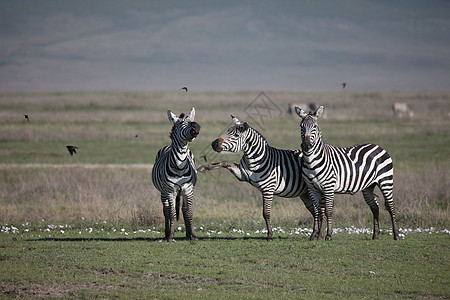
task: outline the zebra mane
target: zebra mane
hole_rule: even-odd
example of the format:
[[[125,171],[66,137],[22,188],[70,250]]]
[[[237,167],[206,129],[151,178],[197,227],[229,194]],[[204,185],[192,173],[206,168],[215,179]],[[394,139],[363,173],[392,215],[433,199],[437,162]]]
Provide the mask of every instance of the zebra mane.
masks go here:
[[[249,128],[250,128],[254,131],[260,136],[261,136],[264,141],[266,141],[267,144],[267,139],[265,138],[263,134],[262,134],[256,129],[251,126],[246,122],[243,124],[247,124]],[[243,125],[239,125],[237,126],[241,126]]]

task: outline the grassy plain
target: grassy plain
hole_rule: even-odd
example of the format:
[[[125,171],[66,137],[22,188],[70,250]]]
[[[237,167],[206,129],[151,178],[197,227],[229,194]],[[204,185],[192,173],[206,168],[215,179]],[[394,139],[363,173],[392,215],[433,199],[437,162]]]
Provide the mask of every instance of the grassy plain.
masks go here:
[[[309,242],[306,235],[276,234],[277,238],[271,243],[266,242],[264,235],[227,234],[208,236],[203,231],[199,232],[200,241],[194,243],[179,238],[176,243],[159,242],[158,234],[136,234],[127,236],[119,230],[113,233],[105,225],[105,232],[79,234],[77,228],[67,229],[64,235],[58,232],[47,238],[40,237],[34,232],[4,236],[0,239],[1,254],[0,261],[0,295],[11,298],[22,297],[80,298],[189,299],[312,299],[366,299],[401,299],[422,298],[445,299],[449,297],[449,233],[411,233],[403,241],[393,241],[390,236],[382,235],[380,241],[373,242],[368,235],[356,235],[336,234],[333,242]]]
[[[161,225],[162,215],[158,193],[151,184],[150,167],[159,148],[171,142],[168,136],[171,126],[165,112],[170,109],[177,113],[188,112],[193,105],[197,109],[196,120],[202,127],[200,135],[190,146],[197,158],[197,166],[205,162],[200,157],[205,154],[209,162],[227,160],[239,161],[241,155],[220,155],[212,151],[210,143],[230,126],[230,112],[260,131],[272,146],[288,149],[299,148],[299,117],[287,114],[288,103],[321,103],[328,109],[328,118],[320,121],[325,141],[340,146],[369,142],[378,143],[393,156],[395,171],[395,199],[401,227],[448,227],[448,219],[450,152],[450,94],[443,92],[376,92],[370,93],[343,91],[331,93],[268,92],[262,96],[255,92],[213,93],[165,93],[87,92],[47,93],[0,93],[0,221],[4,223],[33,221],[44,219],[50,222],[77,221],[82,218],[95,222],[104,220],[139,225]],[[216,220],[247,222],[261,219],[260,194],[247,184],[239,182],[225,170],[216,170],[206,174],[199,174],[194,212],[199,223]],[[371,214],[360,195],[350,196],[336,196],[335,225],[370,227]],[[296,223],[310,226],[310,218],[299,199],[276,199],[273,211],[274,223]],[[406,101],[415,111],[415,118],[394,119],[390,106],[396,101]],[[104,164],[146,164],[148,168],[106,168]],[[75,145],[79,147],[78,154],[70,157],[64,145]],[[388,226],[389,220],[383,210],[381,215],[383,226]],[[30,122],[25,121],[23,114],[30,115]]]
[[[196,120],[202,127],[200,135],[190,146],[197,158],[197,166],[205,162],[199,157],[205,154],[209,162],[228,160],[238,161],[241,155],[218,155],[211,150],[210,143],[230,126],[230,112],[260,131],[272,146],[288,149],[300,148],[298,117],[287,114],[288,103],[321,103],[328,109],[328,119],[319,120],[326,143],[343,146],[366,142],[377,143],[388,151],[394,159],[395,177],[394,199],[396,203],[399,227],[449,229],[450,175],[450,92],[360,92],[342,91],[333,93],[255,92],[212,93],[178,92],[174,93],[80,92],[54,93],[0,93],[0,222],[11,227],[26,223],[30,230],[23,234],[0,233],[0,296],[23,297],[176,298],[185,297],[208,298],[261,298],[271,292],[274,298],[365,298],[406,298],[449,297],[449,235],[415,233],[396,243],[385,233],[378,242],[369,241],[371,235],[337,235],[332,243],[309,243],[306,236],[279,234],[274,243],[266,243],[261,234],[255,235],[253,231],[264,228],[260,194],[248,184],[239,182],[224,169],[199,175],[194,206],[194,222],[198,231],[200,226],[223,231],[224,235],[212,238],[199,230],[201,241],[190,243],[182,239],[171,245],[157,242],[164,234],[125,236],[116,232],[92,236],[82,228],[96,227],[98,223],[137,230],[150,227],[162,232],[163,224],[162,208],[158,194],[151,184],[151,165],[158,149],[169,142],[170,125],[166,113],[168,108],[177,113],[188,112],[193,105],[197,109]],[[360,195],[338,195],[335,202],[334,223],[336,227],[371,228],[372,214]],[[300,200],[276,198],[272,209],[273,225],[286,228],[311,226],[311,218]],[[393,118],[390,105],[397,101],[407,102],[415,111],[415,118]],[[48,224],[71,225],[63,234],[40,233]],[[382,229],[390,229],[388,214],[383,208],[380,217]],[[76,155],[70,156],[64,146],[71,144],[80,148]],[[243,236],[230,229],[240,229],[251,234]],[[185,234],[181,231],[176,233],[177,240]],[[30,122],[25,121],[23,114],[30,115]]]

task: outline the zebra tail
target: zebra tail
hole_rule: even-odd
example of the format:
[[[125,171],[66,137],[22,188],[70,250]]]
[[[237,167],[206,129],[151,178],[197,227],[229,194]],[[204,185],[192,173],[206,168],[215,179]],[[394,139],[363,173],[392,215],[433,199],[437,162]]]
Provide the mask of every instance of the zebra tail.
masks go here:
[[[176,198],[176,204],[175,202],[176,208],[176,220],[179,221],[180,209],[180,200],[181,196],[179,195],[177,195]]]

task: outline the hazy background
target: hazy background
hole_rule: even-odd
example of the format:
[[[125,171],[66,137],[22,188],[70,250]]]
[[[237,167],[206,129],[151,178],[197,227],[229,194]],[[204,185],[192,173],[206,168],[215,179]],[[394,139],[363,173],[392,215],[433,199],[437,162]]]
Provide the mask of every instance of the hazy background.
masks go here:
[[[271,90],[316,91],[341,89],[341,82],[347,82],[347,88],[354,90],[420,90],[449,89],[450,83],[450,1],[362,1],[358,0],[336,1],[123,1],[14,1],[0,0],[0,91],[81,90],[109,90],[176,91],[182,86],[188,86],[192,91],[211,90]]]

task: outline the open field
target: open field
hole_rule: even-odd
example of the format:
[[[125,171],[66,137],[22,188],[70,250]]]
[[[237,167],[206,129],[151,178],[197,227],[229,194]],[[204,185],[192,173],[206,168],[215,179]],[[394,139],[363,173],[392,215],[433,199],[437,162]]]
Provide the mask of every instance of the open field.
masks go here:
[[[202,127],[200,135],[190,146],[197,158],[197,166],[205,162],[198,158],[205,154],[209,162],[224,160],[239,161],[240,155],[219,155],[212,151],[210,143],[230,126],[229,112],[233,113],[263,133],[272,146],[288,149],[299,148],[299,118],[287,114],[288,103],[321,103],[328,109],[328,118],[320,121],[325,141],[335,145],[343,146],[366,142],[378,143],[393,156],[395,172],[395,196],[400,227],[449,227],[448,219],[450,152],[450,92],[384,92],[362,93],[343,91],[334,93],[309,93],[269,92],[262,96],[255,92],[215,93],[137,93],[115,92],[27,93],[0,93],[0,223],[29,222],[44,219],[50,222],[78,221],[83,218],[92,222],[108,221],[138,225],[161,225],[162,215],[159,197],[151,182],[149,165],[153,163],[157,149],[170,142],[168,135],[171,127],[166,114],[168,108],[177,113],[186,112],[193,106],[197,108],[196,120]],[[198,222],[223,221],[249,222],[261,219],[260,194],[247,184],[239,182],[225,170],[215,170],[206,174],[199,174],[194,212]],[[360,195],[350,196],[337,196],[335,214],[336,226],[371,227],[371,214]],[[310,225],[310,219],[299,199],[276,199],[273,214],[275,224],[289,224]],[[406,101],[415,111],[415,118],[396,119],[392,115],[391,106],[394,101]],[[70,156],[64,145],[75,145],[79,147],[78,154]],[[382,226],[388,226],[389,221],[384,210],[381,214]],[[51,168],[41,164],[64,164],[62,168]],[[30,122],[26,121],[23,114],[29,114]],[[113,168],[106,166],[112,164],[123,167]],[[93,164],[97,168],[84,168]]]
[[[108,298],[178,298],[186,295],[199,298],[260,297],[272,291],[275,298],[374,297],[382,298],[435,297],[449,298],[449,271],[450,133],[450,92],[360,92],[342,91],[333,93],[255,92],[211,93],[178,92],[174,93],[81,92],[53,93],[0,93],[0,222],[3,226],[0,235],[0,296]],[[405,238],[396,244],[388,234],[390,220],[384,207],[380,212],[380,224],[384,232],[378,242],[372,242],[370,232],[354,235],[338,234],[331,243],[309,243],[306,235],[295,233],[296,228],[310,228],[313,222],[300,199],[275,199],[272,214],[273,226],[283,228],[272,243],[266,243],[260,194],[248,184],[239,182],[224,169],[199,175],[194,206],[194,223],[201,238],[197,243],[185,242],[182,222],[175,236],[178,242],[172,245],[157,242],[162,238],[163,218],[159,195],[151,183],[151,165],[158,149],[169,142],[170,125],[165,111],[188,112],[193,105],[196,109],[196,120],[202,127],[199,137],[190,146],[200,166],[204,154],[210,162],[225,160],[239,161],[240,155],[220,155],[213,152],[209,144],[231,125],[230,112],[260,131],[272,146],[288,149],[300,148],[299,118],[286,113],[289,102],[323,104],[328,110],[328,119],[319,120],[326,143],[343,146],[366,142],[377,143],[390,153],[394,161],[395,183],[394,195],[399,223]],[[360,193],[353,196],[338,195],[335,202],[334,225],[341,228],[372,228],[372,216]],[[393,118],[390,105],[397,101],[407,102],[415,112],[415,118]],[[433,233],[408,233],[405,228],[433,228]],[[65,145],[75,145],[80,148],[75,156],[68,155]],[[25,121],[24,114],[30,115],[30,122]]]

